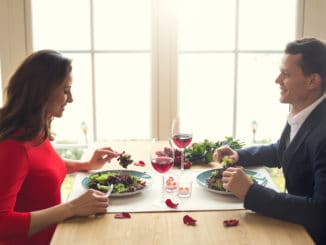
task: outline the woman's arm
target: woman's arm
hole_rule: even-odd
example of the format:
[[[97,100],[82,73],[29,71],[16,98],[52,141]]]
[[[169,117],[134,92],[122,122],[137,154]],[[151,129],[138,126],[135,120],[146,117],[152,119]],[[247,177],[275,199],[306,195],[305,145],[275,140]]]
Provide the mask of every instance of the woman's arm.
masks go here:
[[[90,189],[86,192],[77,198],[72,200],[72,201],[61,204],[45,209],[37,211],[31,212],[31,221],[29,229],[29,236],[30,236],[52,225],[60,222],[68,218],[78,216],[87,216],[96,214],[101,213],[105,213],[109,203],[107,197],[102,193],[98,191]]]
[[[103,167],[103,166],[106,162],[110,162],[113,158],[118,157],[120,154],[114,151],[109,147],[104,147],[106,148],[100,148],[95,150],[93,154],[93,155],[89,161],[84,161],[72,160],[64,159],[64,162],[66,166],[67,172],[68,173],[73,173],[79,171],[86,171],[90,170],[99,169]]]

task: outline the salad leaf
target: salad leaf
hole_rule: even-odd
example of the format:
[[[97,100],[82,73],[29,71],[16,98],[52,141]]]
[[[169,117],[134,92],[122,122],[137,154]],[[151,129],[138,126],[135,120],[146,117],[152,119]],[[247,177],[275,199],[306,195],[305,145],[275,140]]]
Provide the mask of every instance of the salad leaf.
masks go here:
[[[202,142],[194,143],[189,147],[185,149],[185,159],[191,162],[191,164],[205,163],[209,163],[213,161],[213,154],[215,150],[221,146],[226,145],[230,146],[233,149],[238,149],[242,148],[245,144],[237,139],[235,139],[232,137],[225,137],[224,140],[213,142],[206,139]]]

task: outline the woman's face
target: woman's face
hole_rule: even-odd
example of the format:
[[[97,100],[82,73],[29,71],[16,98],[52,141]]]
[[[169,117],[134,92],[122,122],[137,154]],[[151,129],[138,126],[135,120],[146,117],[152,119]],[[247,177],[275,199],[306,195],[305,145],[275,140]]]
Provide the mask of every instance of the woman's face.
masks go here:
[[[71,103],[73,100],[71,91],[72,79],[71,73],[69,73],[63,82],[62,85],[57,88],[53,91],[51,92],[50,97],[48,103],[47,111],[49,117],[61,117],[63,113],[64,109],[67,104],[67,103]]]

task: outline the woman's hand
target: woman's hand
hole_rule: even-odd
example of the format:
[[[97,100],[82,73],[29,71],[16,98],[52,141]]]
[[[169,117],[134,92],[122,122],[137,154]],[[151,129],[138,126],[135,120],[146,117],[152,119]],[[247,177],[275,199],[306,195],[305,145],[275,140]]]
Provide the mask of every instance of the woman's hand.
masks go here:
[[[56,224],[68,218],[79,216],[88,216],[97,214],[106,213],[107,209],[109,205],[109,200],[104,193],[92,189],[88,189],[85,193],[69,202],[66,202],[52,207],[31,212],[31,220],[28,234],[33,235],[43,230],[51,225]]]
[[[222,183],[223,181],[223,188],[231,192],[239,198],[239,199],[244,200],[245,197],[249,189],[253,183],[253,182],[247,175],[244,171],[242,167],[238,167],[234,168],[235,167],[230,167],[223,171]]]
[[[88,216],[96,214],[105,213],[106,213],[107,209],[109,205],[109,201],[108,197],[106,197],[104,193],[91,189],[89,189],[83,194],[77,198],[72,200],[68,205],[69,205],[71,213],[71,217],[76,216]]]
[[[221,162],[225,156],[227,156],[233,160],[233,163],[235,163],[239,160],[239,156],[237,152],[230,147],[226,145],[224,146],[222,146],[216,149],[213,154],[213,160],[217,162]]]
[[[107,148],[100,148],[95,150],[92,157],[88,163],[89,166],[88,167],[89,170],[100,169],[106,162],[110,162],[112,159],[117,157],[120,156],[120,153],[114,151],[109,147],[105,147]]]
[[[105,147],[107,148],[100,148],[95,150],[90,160],[88,161],[81,161],[77,160],[63,159],[66,166],[67,172],[68,173],[73,173],[79,171],[86,171],[98,169],[102,168],[103,166],[106,162],[110,162],[113,158],[120,156],[121,154],[114,151],[109,147]]]

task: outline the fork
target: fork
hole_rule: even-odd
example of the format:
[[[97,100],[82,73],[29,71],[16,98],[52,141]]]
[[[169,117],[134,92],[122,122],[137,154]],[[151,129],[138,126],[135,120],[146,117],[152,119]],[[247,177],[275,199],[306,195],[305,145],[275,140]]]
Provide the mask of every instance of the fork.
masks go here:
[[[112,184],[111,183],[110,188],[106,194],[104,195],[108,198],[110,196],[113,190],[114,185]]]

